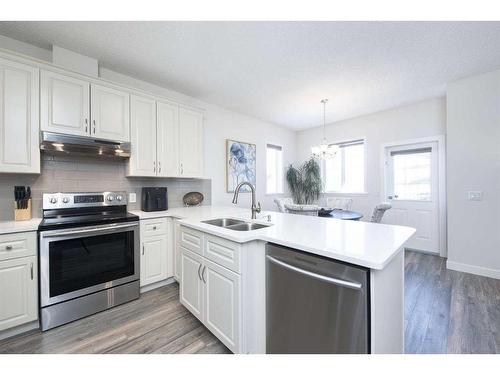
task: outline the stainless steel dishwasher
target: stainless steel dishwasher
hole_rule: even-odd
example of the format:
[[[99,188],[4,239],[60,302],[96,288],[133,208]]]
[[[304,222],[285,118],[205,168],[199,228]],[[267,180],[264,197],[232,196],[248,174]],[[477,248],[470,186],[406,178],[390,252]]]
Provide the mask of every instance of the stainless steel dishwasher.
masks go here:
[[[268,243],[266,247],[266,353],[370,353],[369,316],[369,269],[309,254],[296,250]]]

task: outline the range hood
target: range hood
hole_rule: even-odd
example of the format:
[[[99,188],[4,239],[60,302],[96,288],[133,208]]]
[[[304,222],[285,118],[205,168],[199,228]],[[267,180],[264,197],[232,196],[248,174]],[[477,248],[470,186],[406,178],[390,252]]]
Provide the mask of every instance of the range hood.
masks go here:
[[[41,132],[41,138],[40,149],[47,153],[56,154],[65,153],[65,154],[89,156],[118,158],[130,158],[130,142],[112,141],[92,138],[85,136],[79,136],[67,135],[49,132],[45,132]]]

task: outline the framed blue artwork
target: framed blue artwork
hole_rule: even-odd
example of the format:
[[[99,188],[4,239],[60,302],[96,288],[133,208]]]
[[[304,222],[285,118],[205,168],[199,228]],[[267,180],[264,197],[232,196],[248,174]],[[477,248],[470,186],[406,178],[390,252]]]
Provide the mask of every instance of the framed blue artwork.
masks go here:
[[[237,185],[244,181],[248,182],[256,186],[256,145],[248,143],[227,139],[226,142],[226,186],[229,193],[234,192]],[[239,192],[250,192],[249,186],[244,186]]]

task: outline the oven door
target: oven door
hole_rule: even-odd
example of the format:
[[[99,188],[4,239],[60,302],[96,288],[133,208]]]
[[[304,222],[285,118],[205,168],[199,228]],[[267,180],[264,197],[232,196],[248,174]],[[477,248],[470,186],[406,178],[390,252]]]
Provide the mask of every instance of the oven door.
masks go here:
[[[119,223],[115,224],[40,232],[40,282],[41,306],[43,307],[109,288],[139,279],[139,222],[132,223]]]

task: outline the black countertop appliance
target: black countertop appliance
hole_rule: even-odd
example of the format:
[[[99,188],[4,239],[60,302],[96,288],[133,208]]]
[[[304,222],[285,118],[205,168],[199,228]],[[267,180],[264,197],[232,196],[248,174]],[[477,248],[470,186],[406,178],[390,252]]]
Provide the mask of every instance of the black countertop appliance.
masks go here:
[[[167,187],[143,187],[141,195],[141,210],[146,212],[159,211],[164,211],[168,209]]]

